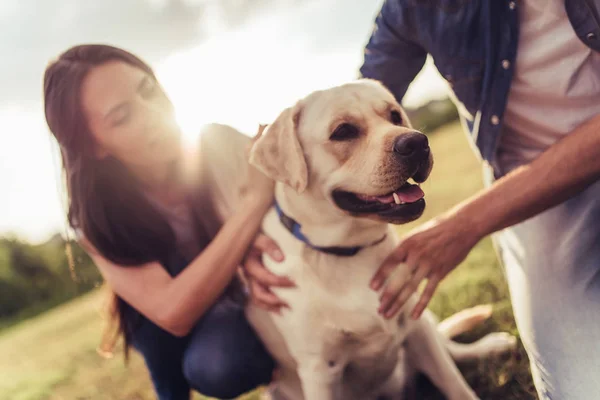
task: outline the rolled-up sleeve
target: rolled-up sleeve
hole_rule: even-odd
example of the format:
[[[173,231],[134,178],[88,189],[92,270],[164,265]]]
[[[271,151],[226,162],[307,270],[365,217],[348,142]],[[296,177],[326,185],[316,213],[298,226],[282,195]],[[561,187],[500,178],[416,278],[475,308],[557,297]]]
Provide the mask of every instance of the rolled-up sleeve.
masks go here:
[[[385,0],[381,10],[376,19],[373,31],[364,51],[364,61],[359,71],[361,77],[379,80],[393,93],[399,103],[402,100],[410,84],[422,68],[426,60],[427,52],[406,33],[413,28],[411,19],[403,5],[400,4],[401,0]]]

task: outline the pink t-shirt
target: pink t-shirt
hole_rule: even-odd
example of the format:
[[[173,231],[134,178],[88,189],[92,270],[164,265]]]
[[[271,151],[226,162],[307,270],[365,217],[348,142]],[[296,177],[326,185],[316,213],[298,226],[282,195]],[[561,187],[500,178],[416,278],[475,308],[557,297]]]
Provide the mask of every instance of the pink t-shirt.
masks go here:
[[[518,166],[530,162],[556,141],[584,122],[600,112],[600,54],[590,49],[578,39],[567,17],[563,0],[523,0],[519,8],[520,26],[520,34],[514,76],[504,117],[504,129],[499,143],[498,162],[504,173],[508,172]]]

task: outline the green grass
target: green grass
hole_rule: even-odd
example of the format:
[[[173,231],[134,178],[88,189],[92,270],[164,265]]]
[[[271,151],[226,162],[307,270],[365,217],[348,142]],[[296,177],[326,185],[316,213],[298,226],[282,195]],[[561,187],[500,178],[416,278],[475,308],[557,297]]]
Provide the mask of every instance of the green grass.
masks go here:
[[[23,400],[121,399],[140,400],[155,398],[147,372],[139,355],[133,353],[129,365],[125,367],[121,356],[106,360],[97,355],[95,348],[99,342],[101,329],[100,308],[102,298],[100,292],[95,291],[0,332],[0,399]],[[508,290],[490,241],[486,239],[477,245],[464,263],[443,282],[431,304],[431,309],[443,318],[463,308],[484,303],[492,303],[495,307],[493,318],[474,331],[461,336],[460,340],[471,341],[491,331],[506,331],[517,334],[508,295]],[[473,155],[458,124],[452,124],[431,135],[431,144],[436,163],[431,178],[423,185],[428,201],[428,207],[422,219],[399,228],[404,232],[446,210],[482,187],[481,170],[478,162]],[[482,399],[536,399],[530,377],[526,355],[520,343],[515,354],[460,366],[468,381]],[[442,397],[422,378],[419,387],[422,399],[437,399]],[[257,400],[257,392],[247,395],[243,400]],[[193,399],[202,399],[197,394]]]

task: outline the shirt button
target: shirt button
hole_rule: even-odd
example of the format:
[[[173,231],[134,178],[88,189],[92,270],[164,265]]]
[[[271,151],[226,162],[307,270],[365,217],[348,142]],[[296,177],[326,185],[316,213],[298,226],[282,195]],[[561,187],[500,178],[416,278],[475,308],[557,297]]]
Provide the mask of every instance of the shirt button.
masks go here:
[[[515,1],[510,1],[509,4],[509,8],[510,10],[514,10],[516,6],[516,5]]]
[[[507,70],[508,69],[509,69],[511,64],[509,60],[506,59],[502,61],[502,65],[503,69]]]
[[[498,116],[497,115],[493,115],[490,120],[492,125],[498,125],[500,121]]]
[[[590,40],[595,40],[596,38],[596,34],[593,32],[589,32],[586,36],[587,39]]]

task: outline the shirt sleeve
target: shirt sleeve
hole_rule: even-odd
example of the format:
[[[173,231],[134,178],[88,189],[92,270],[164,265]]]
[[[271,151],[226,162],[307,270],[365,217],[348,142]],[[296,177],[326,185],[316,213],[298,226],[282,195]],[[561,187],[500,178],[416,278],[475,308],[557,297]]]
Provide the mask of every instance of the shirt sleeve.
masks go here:
[[[212,124],[203,128],[201,135],[201,156],[205,178],[204,185],[204,190],[209,192],[210,198],[222,224],[240,206],[242,198],[242,189],[247,180],[248,169],[249,165],[245,156],[247,147],[251,141],[250,137],[229,126],[217,124]]]
[[[411,14],[407,6],[402,5],[400,0],[385,0],[380,12],[376,18],[374,28],[364,52],[364,61],[359,71],[361,77],[375,79],[383,83],[393,94],[400,104],[410,84],[422,68],[427,56],[427,52],[411,38],[410,32],[415,29]]]

